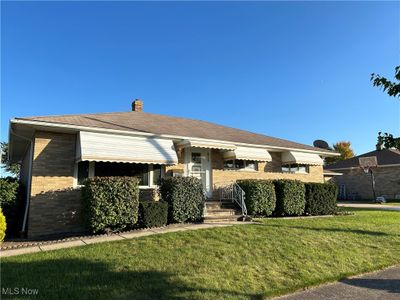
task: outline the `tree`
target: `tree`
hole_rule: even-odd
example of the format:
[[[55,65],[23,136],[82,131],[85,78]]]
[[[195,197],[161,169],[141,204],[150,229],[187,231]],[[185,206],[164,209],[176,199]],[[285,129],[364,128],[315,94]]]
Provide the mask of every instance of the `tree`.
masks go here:
[[[347,141],[340,141],[334,144],[333,145],[333,149],[341,154],[339,155],[341,156],[333,157],[326,157],[325,161],[327,165],[335,163],[355,156],[355,154],[351,147],[351,142]]]
[[[5,169],[8,172],[16,176],[17,177],[19,177],[20,169],[20,165],[16,163],[12,163],[9,161],[8,154],[8,143],[4,142],[1,142],[1,167]]]
[[[374,73],[371,74],[371,81],[373,82],[373,86],[376,86],[383,89],[383,91],[387,93],[390,96],[396,97],[400,98],[400,66],[396,66],[395,69],[395,77],[396,81],[394,82],[389,80],[384,77]]]
[[[387,149],[391,149],[394,148],[398,150],[400,150],[400,137],[395,138],[392,134],[384,133],[382,136],[382,132],[379,132],[378,135],[377,140],[377,144],[376,146],[377,150]]]
[[[371,73],[371,80],[373,83],[373,85],[382,88],[385,93],[386,91],[388,95],[391,96],[400,98],[400,66],[395,66],[395,78],[398,82],[393,82],[377,74]],[[380,131],[378,134],[376,147],[378,150],[394,148],[400,150],[400,137],[395,138],[392,134],[384,133],[384,136]]]

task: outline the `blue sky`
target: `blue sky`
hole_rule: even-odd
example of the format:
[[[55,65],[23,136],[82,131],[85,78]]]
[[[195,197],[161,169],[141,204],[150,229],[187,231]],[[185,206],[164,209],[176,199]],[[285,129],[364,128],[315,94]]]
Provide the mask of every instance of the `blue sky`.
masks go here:
[[[357,154],[374,149],[378,130],[400,135],[400,101],[391,98],[370,84],[370,73],[374,72],[393,77],[395,67],[399,62],[400,45],[399,2],[249,2],[113,2],[72,2],[2,2],[1,57],[1,140],[7,140],[8,119],[18,116],[128,111],[133,98],[142,98],[146,112],[200,119],[300,142],[310,144],[316,139],[324,139],[331,143],[342,140],[350,140]]]

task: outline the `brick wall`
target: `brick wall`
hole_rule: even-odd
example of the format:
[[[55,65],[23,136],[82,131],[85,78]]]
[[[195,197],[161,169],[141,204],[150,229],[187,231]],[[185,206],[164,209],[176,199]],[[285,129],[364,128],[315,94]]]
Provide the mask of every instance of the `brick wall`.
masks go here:
[[[354,168],[356,169],[340,170],[337,171],[343,174],[342,176],[333,176],[335,177],[331,180],[338,185],[344,184],[346,187],[346,191],[347,195],[354,194],[355,198],[369,200],[373,199],[372,184],[370,174],[365,174],[361,168]],[[395,194],[400,194],[400,167],[385,167],[381,168],[375,168],[374,170],[376,186],[376,196],[387,195],[389,199],[394,198]]]
[[[72,134],[41,132],[36,132],[35,134],[32,170],[31,196],[29,212],[28,227],[28,237],[34,236],[52,234],[66,232],[75,232],[83,230],[80,217],[81,205],[80,190],[73,189],[74,179],[75,149],[76,135]]]
[[[323,170],[322,166],[310,166],[310,172],[306,174],[301,174],[281,173],[281,153],[271,152],[272,160],[273,161],[265,163],[258,163],[258,171],[227,170],[223,170],[223,160],[222,153],[217,150],[212,150],[212,172],[213,188],[217,189],[222,186],[224,186],[237,180],[244,179],[296,179],[305,182],[323,182]]]

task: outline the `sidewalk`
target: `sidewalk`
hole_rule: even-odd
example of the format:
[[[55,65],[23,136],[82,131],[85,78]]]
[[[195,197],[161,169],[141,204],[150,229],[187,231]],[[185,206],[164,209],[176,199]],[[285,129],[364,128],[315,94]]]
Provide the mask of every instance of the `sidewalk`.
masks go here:
[[[141,229],[128,232],[109,235],[92,236],[88,236],[65,241],[45,243],[33,246],[2,250],[0,252],[0,257],[6,257],[20,255],[24,254],[54,250],[75,247],[104,242],[116,241],[120,240],[137,238],[139,237],[172,232],[184,231],[222,227],[226,227],[236,225],[241,225],[250,224],[253,222],[246,222],[232,221],[234,222],[214,223],[184,224],[174,224],[159,228]]]
[[[340,203],[339,201],[338,206],[340,207],[359,208],[364,208],[381,210],[400,211],[400,206],[390,205],[375,204],[371,203],[372,204],[364,203]]]
[[[383,270],[341,280],[335,283],[329,284],[277,298],[273,299],[280,300],[318,300],[322,299],[329,300],[376,300],[380,299],[391,300],[400,299],[400,266],[395,266]]]

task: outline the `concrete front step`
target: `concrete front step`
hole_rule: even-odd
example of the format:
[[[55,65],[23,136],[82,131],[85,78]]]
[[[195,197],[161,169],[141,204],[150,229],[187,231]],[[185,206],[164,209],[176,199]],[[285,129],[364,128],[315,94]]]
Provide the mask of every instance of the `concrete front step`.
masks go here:
[[[204,217],[204,222],[207,223],[212,223],[227,222],[236,221],[242,216],[240,215],[234,215],[230,216],[208,216]]]
[[[234,209],[207,209],[205,216],[205,217],[212,216],[230,216],[238,214],[238,212]]]
[[[205,204],[207,209],[231,209],[236,208],[236,205],[233,203],[229,201],[206,201]]]

